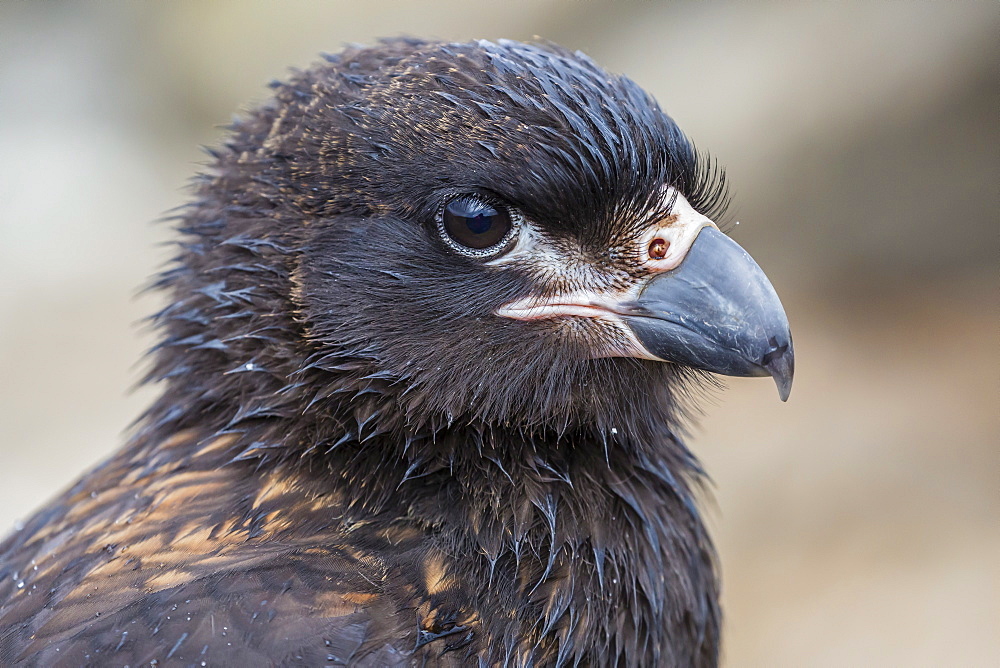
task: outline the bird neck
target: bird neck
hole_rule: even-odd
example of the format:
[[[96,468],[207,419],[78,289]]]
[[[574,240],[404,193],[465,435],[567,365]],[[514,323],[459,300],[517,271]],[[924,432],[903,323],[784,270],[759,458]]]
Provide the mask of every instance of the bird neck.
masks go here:
[[[309,412],[255,411],[205,429],[209,410],[167,393],[163,406],[186,405],[202,417],[170,415],[154,407],[150,427],[139,439],[147,444],[166,440],[172,430],[196,423],[202,432],[188,441],[193,449],[212,449],[211,459],[192,451],[190,460],[234,467],[241,486],[240,497],[266,497],[266,486],[296,490],[306,507],[324,498],[337,506],[319,511],[323,517],[338,517],[348,526],[408,525],[426,535],[425,552],[467,555],[451,565],[455,582],[468,583],[465,599],[482,601],[482,582],[500,582],[506,598],[482,609],[514,626],[503,632],[515,639],[529,630],[533,642],[561,647],[602,647],[603,657],[646,657],[658,665],[677,633],[697,637],[699,647],[710,655],[717,639],[719,618],[713,550],[693,499],[701,474],[696,461],[671,430],[623,421],[611,434],[584,427],[560,433],[525,430],[508,426],[455,424],[434,430],[409,431],[379,420],[385,407],[376,395],[366,395],[319,415]],[[220,438],[227,444],[224,456],[218,455]],[[677,657],[661,665],[686,663]],[[567,625],[565,615],[576,616],[577,621]]]
[[[602,541],[624,543],[645,535],[654,546],[678,524],[697,527],[693,540],[704,540],[693,492],[703,475],[696,459],[676,436],[671,411],[645,415],[649,405],[608,415],[594,416],[593,422],[560,430],[441,420],[413,424],[399,408],[399,397],[389,391],[371,392],[355,380],[295,385],[254,368],[226,374],[244,381],[222,393],[186,378],[168,384],[163,395],[147,413],[135,442],[165,442],[184,429],[202,432],[197,442],[210,445],[219,436],[227,436],[230,461],[253,461],[259,471],[281,468],[292,474],[318,470],[314,492],[321,495],[327,485],[346,492],[353,510],[368,514],[382,513],[391,504],[406,515],[423,517],[431,525],[473,526],[459,519],[489,518],[483,529],[468,539],[481,542],[486,554],[491,553],[489,532],[517,537],[529,526],[551,532],[546,541],[555,547],[560,540],[576,548],[589,540],[596,555],[615,546]]]
[[[586,647],[607,659],[596,663],[615,663],[614,656],[661,665],[699,664],[715,653],[719,619],[713,549],[695,505],[693,488],[700,475],[691,456],[670,433],[662,433],[660,442],[634,443],[624,429],[607,442],[586,432],[547,438],[513,431],[464,427],[437,434],[433,445],[411,442],[408,456],[397,450],[396,461],[386,462],[392,444],[383,441],[363,454],[348,447],[342,454],[352,460],[352,471],[365,471],[367,485],[359,486],[361,474],[347,472],[342,482],[358,506],[376,518],[380,512],[402,515],[431,530],[434,545],[444,552],[466,556],[453,566],[458,583],[502,583],[515,588],[511,599],[491,611],[496,619],[509,618],[513,607],[521,623],[514,637],[531,628],[535,644],[548,642],[564,651]],[[693,635],[702,657],[667,657],[680,634]],[[482,597],[482,591],[468,591],[471,601]],[[638,628],[634,619],[649,620]],[[566,617],[578,616],[574,627]]]

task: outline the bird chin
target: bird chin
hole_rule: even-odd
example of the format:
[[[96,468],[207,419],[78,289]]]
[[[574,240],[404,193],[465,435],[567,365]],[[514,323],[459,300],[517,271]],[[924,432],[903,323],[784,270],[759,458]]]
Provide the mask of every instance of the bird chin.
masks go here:
[[[649,351],[638,338],[632,328],[614,313],[606,312],[595,315],[589,316],[586,328],[587,340],[586,350],[588,359],[615,358],[624,358],[643,359],[658,362],[667,362]]]

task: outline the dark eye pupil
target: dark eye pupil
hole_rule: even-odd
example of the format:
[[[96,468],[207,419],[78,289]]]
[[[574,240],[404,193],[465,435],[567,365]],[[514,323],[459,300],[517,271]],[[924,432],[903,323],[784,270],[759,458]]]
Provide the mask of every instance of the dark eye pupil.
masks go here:
[[[453,200],[446,205],[443,214],[444,229],[451,239],[463,246],[473,249],[485,249],[500,243],[510,231],[512,224],[509,213],[502,208],[497,208],[476,198],[462,197]]]
[[[482,234],[488,231],[494,223],[495,211],[488,214],[484,213],[477,214],[466,218],[465,222],[469,230],[475,234]]]

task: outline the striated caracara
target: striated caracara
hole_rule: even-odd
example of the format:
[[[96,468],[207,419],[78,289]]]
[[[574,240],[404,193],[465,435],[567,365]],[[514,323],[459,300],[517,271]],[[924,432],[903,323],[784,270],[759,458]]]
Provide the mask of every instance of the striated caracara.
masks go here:
[[[714,374],[773,376],[783,400],[793,379],[792,341],[781,303],[756,263],[712,222],[726,202],[722,179],[650,97],[627,78],[608,74],[579,52],[505,41],[458,44],[393,39],[371,48],[351,48],[274,86],[273,99],[235,123],[178,219],[180,254],[157,282],[170,304],[154,317],[160,333],[149,376],[163,391],[125,447],[28,520],[0,545],[0,665],[467,665],[712,666],[718,662],[720,614],[713,551],[693,498],[703,473],[677,435],[693,388]]]

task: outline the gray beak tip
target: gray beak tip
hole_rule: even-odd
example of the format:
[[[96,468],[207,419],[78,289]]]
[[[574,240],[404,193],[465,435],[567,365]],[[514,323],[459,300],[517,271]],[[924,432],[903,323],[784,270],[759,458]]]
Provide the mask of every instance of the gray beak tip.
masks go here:
[[[776,384],[781,401],[787,401],[791,390],[794,372],[794,354],[790,340],[787,345],[777,346],[770,352],[765,355],[762,365],[773,378]]]

